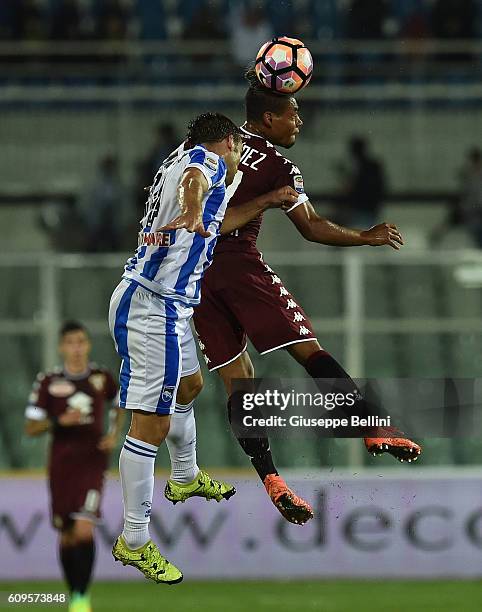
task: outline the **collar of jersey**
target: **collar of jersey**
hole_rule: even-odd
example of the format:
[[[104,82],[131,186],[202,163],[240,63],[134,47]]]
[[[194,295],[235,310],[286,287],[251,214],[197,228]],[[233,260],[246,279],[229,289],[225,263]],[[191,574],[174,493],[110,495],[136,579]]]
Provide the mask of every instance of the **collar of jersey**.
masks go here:
[[[244,126],[247,124],[245,123],[240,129],[244,131],[247,134],[253,137],[256,137],[267,140],[263,137],[263,136],[255,134],[254,134],[246,129]]]
[[[83,379],[87,377],[91,374],[92,370],[90,366],[88,366],[86,370],[84,372],[77,374],[71,374],[66,371],[65,368],[62,368],[62,373],[63,377],[69,380],[79,380]]]

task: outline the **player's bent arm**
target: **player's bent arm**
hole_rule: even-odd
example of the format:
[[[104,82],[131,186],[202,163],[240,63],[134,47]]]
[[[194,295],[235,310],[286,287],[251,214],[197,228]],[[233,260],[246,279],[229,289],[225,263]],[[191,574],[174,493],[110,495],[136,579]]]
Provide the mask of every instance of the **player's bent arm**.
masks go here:
[[[208,181],[201,171],[196,168],[188,168],[183,174],[178,189],[178,199],[182,213],[191,212],[194,214],[202,215],[202,204],[203,196],[209,190]]]
[[[206,238],[211,234],[205,230],[202,217],[202,203],[204,195],[209,189],[208,181],[202,172],[196,168],[189,168],[184,171],[177,189],[178,202],[181,210],[181,214],[159,230],[172,230],[185,229],[190,232],[195,232]]]
[[[222,224],[220,230],[221,235],[228,234],[237,229],[242,227],[268,209],[287,205],[292,206],[297,200],[299,195],[292,187],[287,185],[287,186],[274,190],[238,206],[232,207],[228,207]]]
[[[379,224],[367,230],[351,229],[338,225],[318,215],[309,201],[287,213],[289,217],[303,237],[309,241],[332,246],[375,246],[388,245],[397,250],[403,245],[403,240],[395,225],[384,223]]]

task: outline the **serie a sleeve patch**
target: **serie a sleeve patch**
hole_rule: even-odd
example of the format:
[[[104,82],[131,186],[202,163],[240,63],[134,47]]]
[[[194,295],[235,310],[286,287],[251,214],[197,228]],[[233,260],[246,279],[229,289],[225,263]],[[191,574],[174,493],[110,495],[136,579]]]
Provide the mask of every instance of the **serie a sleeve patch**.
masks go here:
[[[218,168],[218,159],[212,156],[208,155],[206,155],[204,161],[204,165],[213,172],[217,172]]]
[[[304,184],[302,175],[295,175],[293,178],[294,189],[299,193],[304,193]]]

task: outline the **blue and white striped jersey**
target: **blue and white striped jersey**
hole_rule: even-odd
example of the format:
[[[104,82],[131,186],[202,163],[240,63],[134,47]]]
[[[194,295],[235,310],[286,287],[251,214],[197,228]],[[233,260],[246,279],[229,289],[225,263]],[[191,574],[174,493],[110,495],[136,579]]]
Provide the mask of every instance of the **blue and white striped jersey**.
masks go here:
[[[168,296],[193,305],[200,302],[200,285],[204,270],[211,264],[213,252],[226,209],[225,187],[226,167],[224,159],[200,145],[184,151],[184,143],[164,161],[157,173],[150,189],[145,214],[141,222],[138,247],[134,255],[126,263],[123,277],[135,280],[148,289],[162,296]],[[209,238],[204,238],[195,233],[191,233],[184,229],[168,231],[158,231],[181,213],[177,191],[183,172],[190,167],[197,168],[204,174],[209,186],[202,203],[204,228],[212,234]]]

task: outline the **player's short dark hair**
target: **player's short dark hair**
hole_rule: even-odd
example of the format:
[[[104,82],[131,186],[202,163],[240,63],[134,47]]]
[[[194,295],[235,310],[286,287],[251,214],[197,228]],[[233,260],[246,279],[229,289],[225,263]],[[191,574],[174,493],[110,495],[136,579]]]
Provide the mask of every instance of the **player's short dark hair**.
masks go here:
[[[86,327],[78,321],[72,320],[68,320],[63,323],[59,331],[59,336],[61,339],[68,333],[78,331],[82,331],[88,334]]]
[[[246,117],[248,121],[261,121],[265,112],[271,112],[277,115],[283,114],[286,110],[293,96],[285,94],[280,94],[270,90],[261,84],[256,75],[254,66],[250,66],[245,73],[245,77],[249,84],[245,97],[245,105]]]
[[[232,135],[236,143],[242,140],[242,133],[239,127],[227,117],[219,113],[215,113],[207,112],[199,115],[189,123],[188,128],[187,139],[192,146],[203,143],[209,143],[220,142],[229,136]]]

